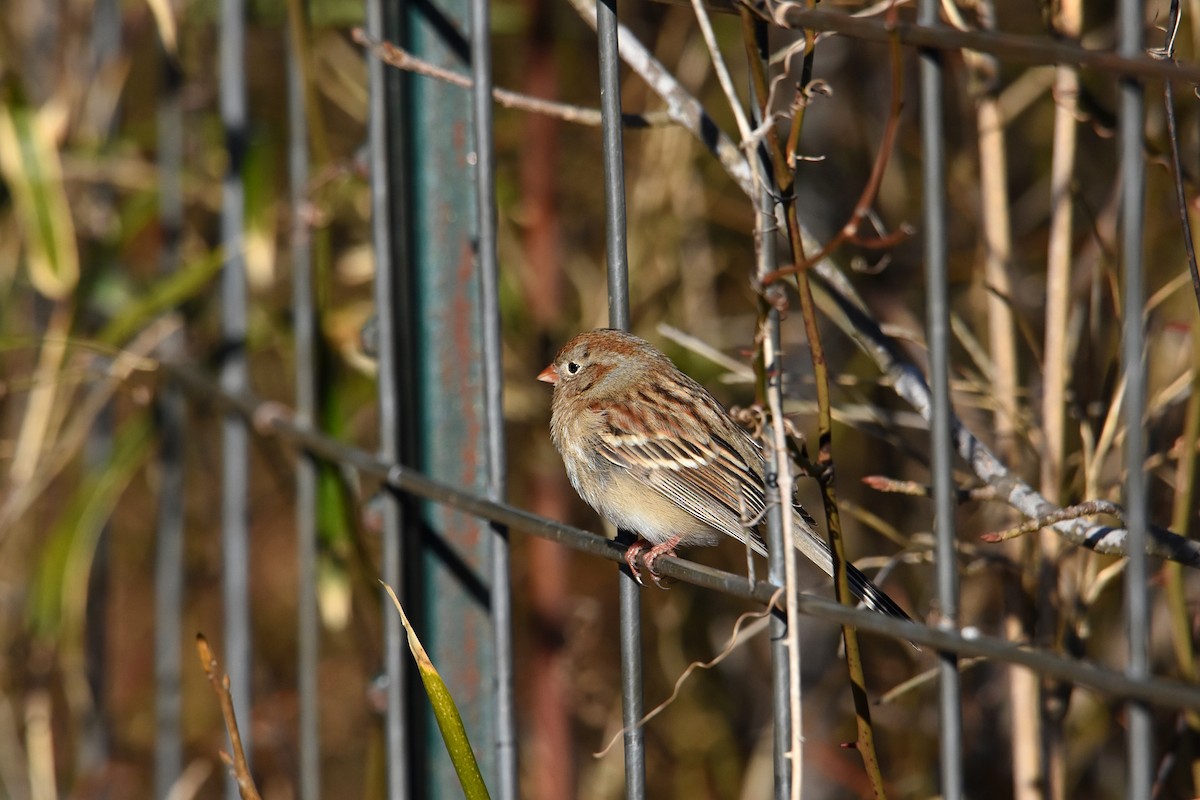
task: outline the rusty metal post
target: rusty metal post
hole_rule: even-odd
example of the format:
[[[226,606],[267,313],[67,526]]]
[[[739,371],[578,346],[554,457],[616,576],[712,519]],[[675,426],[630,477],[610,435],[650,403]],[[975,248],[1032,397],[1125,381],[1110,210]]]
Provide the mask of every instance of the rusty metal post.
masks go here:
[[[395,272],[392,325],[398,370],[400,459],[430,476],[486,495],[490,488],[483,312],[480,293],[479,228],[474,179],[474,136],[470,92],[438,82],[403,75],[389,77],[395,88],[386,95],[393,231],[390,262]],[[450,508],[414,501],[404,506],[401,553],[405,598],[424,644],[456,699],[487,783],[495,784],[495,659],[490,604],[492,530],[485,522]],[[423,59],[463,74],[470,71],[470,46],[464,33],[472,30],[469,0],[439,0],[430,3],[384,4],[384,34]],[[412,797],[456,797],[461,790],[420,687],[411,690]]]

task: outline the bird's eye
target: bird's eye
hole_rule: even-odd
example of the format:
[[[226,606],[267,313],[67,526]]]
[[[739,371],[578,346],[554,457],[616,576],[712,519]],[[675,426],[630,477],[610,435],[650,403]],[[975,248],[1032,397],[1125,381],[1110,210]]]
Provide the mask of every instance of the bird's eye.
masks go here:
[[[572,375],[577,374],[581,368],[579,364],[575,362],[568,362],[567,367],[567,372]]]

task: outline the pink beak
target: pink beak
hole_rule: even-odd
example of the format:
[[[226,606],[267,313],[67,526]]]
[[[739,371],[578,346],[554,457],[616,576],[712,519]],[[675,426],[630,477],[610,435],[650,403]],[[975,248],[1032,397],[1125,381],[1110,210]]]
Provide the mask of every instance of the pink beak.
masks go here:
[[[560,380],[560,376],[554,364],[551,364],[541,371],[537,376],[537,380],[551,384],[555,384]]]

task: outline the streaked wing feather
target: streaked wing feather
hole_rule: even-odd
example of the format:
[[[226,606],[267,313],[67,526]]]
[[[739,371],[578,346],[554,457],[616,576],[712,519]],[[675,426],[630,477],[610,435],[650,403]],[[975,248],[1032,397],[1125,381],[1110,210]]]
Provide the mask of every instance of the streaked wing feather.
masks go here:
[[[599,453],[612,463],[625,469],[699,520],[741,541],[748,542],[757,552],[766,553],[759,536],[742,522],[756,519],[762,512],[764,501],[756,474],[732,445],[722,439],[709,436],[697,425],[689,426],[687,419],[661,417],[654,426],[642,424],[637,411],[621,404],[614,404],[606,409],[607,428],[600,435]]]
[[[689,479],[677,471],[657,470],[647,476],[647,484],[701,521],[748,545],[761,555],[766,555],[765,546],[756,532],[742,523],[736,511],[722,502],[712,502],[710,494],[697,483]]]
[[[762,539],[745,523],[758,520],[766,507],[760,471],[754,469],[732,443],[709,433],[712,429],[691,418],[671,414],[669,408],[654,402],[656,398],[644,395],[638,408],[625,404],[612,404],[604,409],[607,425],[601,432],[598,453],[615,465],[625,469],[697,519],[749,545],[759,554],[767,554]],[[827,541],[816,532],[815,521],[798,503],[793,517],[795,545],[826,574],[833,575],[833,560]],[[848,580],[852,591],[867,607],[902,620],[909,617],[893,600],[853,565],[848,565]],[[729,436],[745,436],[742,432],[732,428]]]

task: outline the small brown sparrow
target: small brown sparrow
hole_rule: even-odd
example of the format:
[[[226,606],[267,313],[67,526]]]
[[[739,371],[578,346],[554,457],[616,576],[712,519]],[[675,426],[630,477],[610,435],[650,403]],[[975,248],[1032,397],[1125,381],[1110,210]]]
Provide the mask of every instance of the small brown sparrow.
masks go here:
[[[713,545],[726,534],[765,556],[766,547],[755,529],[765,517],[764,476],[766,462],[757,444],[735,423],[715,398],[653,345],[633,335],[613,329],[599,329],[573,337],[537,378],[553,385],[551,436],[563,459],[571,483],[585,501],[615,526],[636,532],[643,538],[627,549],[624,559],[640,583],[636,556],[648,547],[643,563],[658,583],[653,564],[662,555],[675,555],[676,546]],[[796,548],[832,577],[833,559],[827,543],[816,533],[813,521],[799,505],[794,505],[793,526]],[[848,565],[849,583],[854,594],[868,607],[895,617],[908,618],[895,602],[852,565]]]

